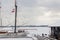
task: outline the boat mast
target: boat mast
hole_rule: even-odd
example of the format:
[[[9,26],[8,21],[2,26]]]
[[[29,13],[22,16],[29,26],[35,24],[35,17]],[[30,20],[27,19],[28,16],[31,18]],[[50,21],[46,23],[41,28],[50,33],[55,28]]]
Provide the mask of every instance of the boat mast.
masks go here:
[[[15,24],[14,33],[16,33],[16,29],[17,23],[17,9],[16,0],[15,1]]]
[[[2,22],[1,13],[1,0],[0,2],[0,26],[2,26]]]

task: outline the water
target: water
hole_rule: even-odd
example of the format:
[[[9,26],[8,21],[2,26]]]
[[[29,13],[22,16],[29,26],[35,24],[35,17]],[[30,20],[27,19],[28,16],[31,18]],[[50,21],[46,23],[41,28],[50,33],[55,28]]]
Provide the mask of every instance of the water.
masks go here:
[[[22,30],[22,29],[29,33],[31,35],[27,35],[31,37],[34,35],[34,34],[42,36],[42,33],[47,34],[47,36],[50,35],[51,29],[52,28],[46,27],[17,27],[17,30]],[[0,38],[0,40],[32,40],[32,38]],[[5,30],[10,32],[15,31],[13,29],[15,28],[10,27],[6,27],[4,28],[0,28],[0,30]]]
[[[37,34],[42,35],[42,33],[49,35],[50,35],[51,31],[51,28],[47,27],[17,27],[17,30],[22,30],[22,29],[28,32],[33,35],[33,34]],[[13,32],[14,30],[14,28],[10,27],[6,27],[4,28],[0,28],[0,30],[5,30],[3,31],[8,30],[9,32]]]

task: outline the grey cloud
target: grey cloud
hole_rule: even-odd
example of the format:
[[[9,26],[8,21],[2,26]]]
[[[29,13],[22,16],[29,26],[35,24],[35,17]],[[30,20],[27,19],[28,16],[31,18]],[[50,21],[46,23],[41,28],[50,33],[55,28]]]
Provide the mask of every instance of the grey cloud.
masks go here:
[[[18,5],[18,25],[23,24],[27,22],[27,24],[32,24],[32,25],[37,24],[37,25],[39,24],[40,25],[40,24],[51,24],[52,25],[52,24],[54,25],[55,24],[58,25],[60,22],[59,21],[60,19],[59,18],[60,18],[60,1],[59,0],[17,0],[17,5]],[[9,23],[11,23],[12,21],[11,17],[13,17],[14,18],[14,14],[13,14],[9,16],[9,14],[8,13],[10,13],[11,9],[13,9],[14,8],[14,3],[12,2],[12,0],[10,1],[8,0],[8,1],[5,1],[5,2],[3,1],[4,2],[3,5],[2,5],[4,8],[3,9],[4,9],[4,12],[2,11],[2,12],[5,16],[9,16],[7,19],[9,20]],[[8,22],[7,21],[5,23],[3,23],[5,25],[5,23],[7,23],[8,24]],[[9,2],[8,4],[6,3],[5,2]],[[9,19],[11,19],[10,21]],[[6,12],[5,9],[6,9]],[[5,19],[5,18],[2,18]],[[14,24],[14,21],[13,24]],[[24,22],[24,23],[21,22]],[[9,5],[7,6],[7,5]],[[8,7],[10,7],[8,8]],[[7,12],[7,11],[9,11]],[[7,13],[5,14],[5,13]],[[10,16],[12,16],[10,17]],[[13,20],[15,20],[13,19]],[[10,2],[11,2],[11,3]],[[6,5],[6,6],[5,5]],[[6,8],[7,8],[7,9]],[[8,19],[9,18],[9,19]],[[58,18],[58,19],[57,18]],[[4,21],[4,20],[3,20]]]
[[[17,0],[18,3],[17,4],[23,7],[34,7],[32,6],[36,5],[36,0]]]
[[[21,1],[21,7],[22,7],[22,9],[23,9],[22,12],[21,12],[25,18],[28,18],[29,20],[28,21],[30,21],[28,24],[51,24],[52,25],[53,24],[53,25],[55,24],[58,25],[59,24],[57,21],[60,20],[59,18],[60,18],[60,11],[59,10],[60,10],[60,0],[35,0],[34,2],[33,0],[30,0],[30,3],[29,0],[28,1],[26,0]],[[42,16],[42,17],[39,17],[39,19],[37,19],[38,18],[38,16]],[[51,12],[50,14],[48,13],[49,11]],[[31,3],[32,1],[33,3]],[[29,3],[28,5],[27,3]],[[48,17],[47,19],[46,17]],[[42,8],[39,8],[42,7]],[[25,10],[23,11],[23,10]],[[47,12],[45,13],[45,12]],[[47,15],[46,14],[47,14]],[[49,15],[48,14],[49,14]],[[46,15],[46,16],[45,15]],[[43,19],[42,18],[43,18]],[[57,18],[58,18],[58,19]],[[40,19],[40,20],[39,19]],[[42,20],[41,19],[42,19]],[[39,20],[39,21],[38,21]]]
[[[49,8],[49,9],[60,10],[60,0],[42,0],[44,1],[38,0],[39,1],[38,6],[41,6]]]

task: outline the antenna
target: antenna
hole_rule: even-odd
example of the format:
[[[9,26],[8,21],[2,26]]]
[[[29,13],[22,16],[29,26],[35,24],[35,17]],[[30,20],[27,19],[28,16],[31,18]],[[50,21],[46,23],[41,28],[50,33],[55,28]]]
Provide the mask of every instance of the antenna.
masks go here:
[[[17,9],[16,0],[15,1],[15,26],[14,33],[16,33],[16,29],[17,23]]]

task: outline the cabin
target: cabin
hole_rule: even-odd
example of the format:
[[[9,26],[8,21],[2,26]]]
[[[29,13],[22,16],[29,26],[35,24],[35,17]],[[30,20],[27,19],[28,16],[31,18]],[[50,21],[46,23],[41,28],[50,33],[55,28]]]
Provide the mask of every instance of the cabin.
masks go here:
[[[51,37],[56,39],[60,40],[60,27],[51,27]]]

